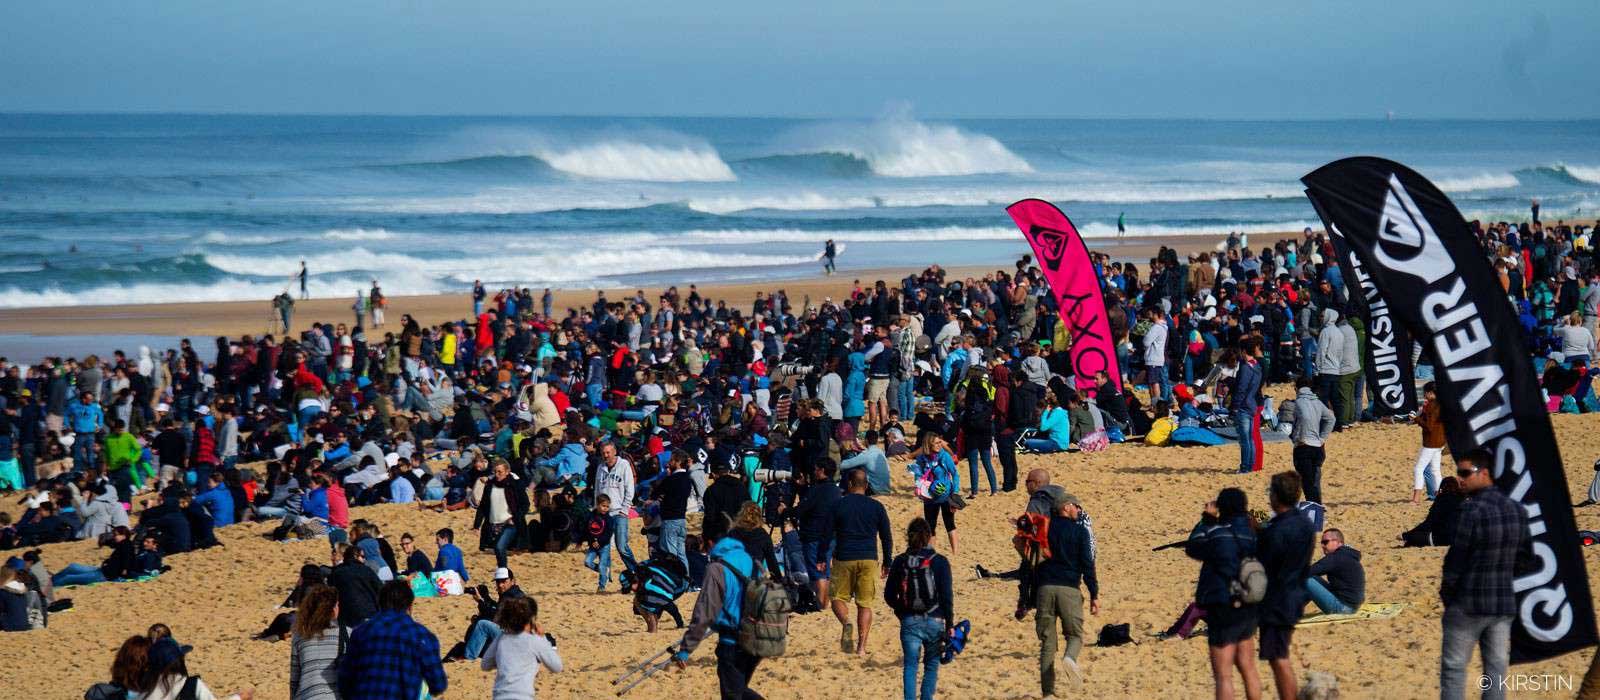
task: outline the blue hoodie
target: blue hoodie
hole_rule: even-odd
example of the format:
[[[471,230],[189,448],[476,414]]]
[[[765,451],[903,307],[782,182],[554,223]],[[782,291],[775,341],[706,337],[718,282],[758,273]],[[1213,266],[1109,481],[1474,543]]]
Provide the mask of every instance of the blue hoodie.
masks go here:
[[[1069,415],[1067,410],[1059,407],[1053,407],[1042,412],[1040,420],[1039,431],[1045,433],[1062,450],[1066,450],[1071,447],[1071,429]]]
[[[865,366],[865,357],[860,351],[848,355],[849,372],[844,384],[843,393],[842,415],[846,418],[858,418],[865,414],[865,406],[864,395],[866,383]]]
[[[588,453],[580,443],[571,442],[563,445],[555,456],[537,461],[537,466],[543,468],[552,468],[556,470],[558,479],[566,480],[571,479],[581,482],[586,471],[588,462]]]

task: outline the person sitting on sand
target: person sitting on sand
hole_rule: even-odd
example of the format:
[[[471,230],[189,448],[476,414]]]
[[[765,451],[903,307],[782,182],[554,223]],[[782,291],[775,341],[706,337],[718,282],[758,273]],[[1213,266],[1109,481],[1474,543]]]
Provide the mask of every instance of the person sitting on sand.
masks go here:
[[[1066,409],[1061,408],[1055,394],[1046,392],[1039,403],[1039,421],[1034,435],[1023,440],[1024,447],[1028,453],[1050,453],[1068,450],[1072,445],[1071,423]]]
[[[1435,497],[1424,520],[1417,526],[1399,535],[1398,539],[1407,547],[1448,546],[1453,543],[1457,524],[1459,509],[1464,499],[1464,495],[1455,476],[1449,476],[1442,479]]]
[[[462,551],[454,542],[454,533],[452,528],[442,528],[435,533],[438,550],[432,571],[454,571],[459,575],[464,585],[470,579]]]
[[[1311,565],[1306,583],[1313,603],[1324,613],[1337,614],[1349,614],[1359,609],[1365,599],[1365,576],[1359,551],[1345,544],[1343,531],[1331,528],[1323,532],[1319,543],[1324,557]]]
[[[492,598],[486,586],[466,589],[478,606],[477,612],[468,625],[465,640],[451,649],[443,659],[447,662],[480,658],[488,645],[502,634],[503,630],[495,621],[500,606],[513,599],[527,597],[517,584],[514,573],[506,568],[497,568],[492,576],[498,598]]]

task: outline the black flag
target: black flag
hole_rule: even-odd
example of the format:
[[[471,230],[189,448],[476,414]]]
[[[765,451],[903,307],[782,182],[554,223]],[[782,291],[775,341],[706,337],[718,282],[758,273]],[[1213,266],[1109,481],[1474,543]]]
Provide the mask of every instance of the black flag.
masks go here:
[[[1407,167],[1382,159],[1363,157],[1336,161],[1301,178],[1330,231],[1337,231],[1360,261],[1395,319],[1422,343],[1432,360],[1451,449],[1456,455],[1481,446],[1494,454],[1496,486],[1523,506],[1532,536],[1533,566],[1513,580],[1516,603],[1510,654],[1512,662],[1536,661],[1596,644],[1596,631],[1591,598],[1564,472],[1536,375],[1520,335],[1520,326],[1479,244],[1455,206],[1431,183]]]
[[[1364,324],[1366,332],[1363,363],[1367,385],[1378,398],[1373,411],[1378,417],[1414,414],[1417,410],[1413,357],[1413,342],[1404,325],[1396,322],[1375,282],[1336,228],[1329,226],[1330,237],[1352,306]]]

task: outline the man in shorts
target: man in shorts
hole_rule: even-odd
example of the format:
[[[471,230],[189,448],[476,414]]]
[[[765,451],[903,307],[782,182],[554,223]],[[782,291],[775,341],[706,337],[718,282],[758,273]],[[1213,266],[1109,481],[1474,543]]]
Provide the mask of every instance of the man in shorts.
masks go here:
[[[833,556],[831,582],[832,608],[842,627],[841,651],[865,656],[872,618],[872,605],[877,596],[877,580],[887,576],[893,552],[892,531],[884,505],[867,495],[868,481],[865,470],[852,470],[849,475],[846,494],[833,505],[831,517],[825,519],[822,541],[830,543]],[[856,631],[850,622],[849,607],[853,600],[856,610]]]
[[[1290,661],[1290,648],[1295,625],[1301,617],[1310,595],[1306,586],[1313,547],[1318,534],[1310,521],[1296,509],[1301,493],[1300,476],[1294,471],[1285,471],[1273,475],[1269,488],[1269,502],[1274,515],[1258,535],[1258,557],[1268,576],[1267,590],[1260,607],[1259,659],[1269,662],[1280,700],[1291,700],[1297,696],[1296,673]]]
[[[881,427],[887,420],[888,403],[887,394],[894,367],[894,354],[888,332],[887,326],[881,325],[875,329],[876,340],[866,352],[864,358],[867,364],[868,376],[865,394],[866,427],[875,429]]]

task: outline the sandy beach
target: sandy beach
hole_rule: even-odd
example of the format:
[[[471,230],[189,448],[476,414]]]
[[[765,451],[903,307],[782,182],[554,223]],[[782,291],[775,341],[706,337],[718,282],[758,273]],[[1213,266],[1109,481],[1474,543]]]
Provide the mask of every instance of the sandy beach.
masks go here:
[[[1104,623],[1131,623],[1136,644],[1110,648],[1085,647],[1081,660],[1087,676],[1081,697],[1202,697],[1211,693],[1203,640],[1159,641],[1149,636],[1168,626],[1190,598],[1198,565],[1177,551],[1150,552],[1150,547],[1185,537],[1203,506],[1223,486],[1240,486],[1250,495],[1252,508],[1264,508],[1267,476],[1291,466],[1288,444],[1270,443],[1263,474],[1231,474],[1237,448],[1152,448],[1129,444],[1091,455],[1022,457],[1022,468],[1042,467],[1083,500],[1095,521],[1104,609],[1086,624],[1091,638]],[[285,698],[289,645],[248,639],[272,618],[302,563],[326,561],[326,542],[275,543],[262,538],[271,526],[257,523],[218,530],[226,547],[169,557],[173,571],[147,583],[101,585],[61,592],[76,601],[75,610],[55,616],[47,630],[8,635],[0,650],[0,666],[27,670],[27,697],[70,700],[104,677],[119,640],[158,621],[170,624],[182,642],[196,646],[189,667],[218,689],[255,688],[257,698]],[[1329,524],[1344,529],[1349,543],[1364,553],[1369,601],[1407,605],[1397,618],[1304,628],[1295,635],[1294,660],[1302,669],[1334,673],[1346,698],[1419,698],[1436,696],[1440,608],[1436,594],[1442,549],[1395,549],[1394,536],[1422,519],[1427,506],[1408,504],[1410,469],[1418,439],[1415,427],[1366,424],[1333,436],[1324,478]],[[1012,621],[1013,583],[975,579],[972,564],[996,568],[1014,565],[1010,521],[1026,498],[1017,493],[980,497],[959,514],[962,550],[952,558],[958,616],[973,621],[972,643],[960,658],[940,671],[942,698],[1037,697],[1037,648],[1033,620]],[[558,638],[568,671],[539,675],[539,697],[607,698],[612,677],[678,639],[670,624],[651,636],[631,614],[628,596],[594,593],[594,578],[576,553],[512,555],[522,587],[539,601],[542,624]],[[887,698],[900,692],[900,654],[896,623],[887,614],[878,618],[866,662],[845,658],[837,650],[838,626],[829,614],[795,617],[787,656],[761,665],[754,687],[772,698]],[[1594,473],[1588,466],[1600,448],[1592,416],[1553,416],[1571,488],[1581,493]],[[407,506],[380,506],[355,512],[380,524],[392,542],[404,531],[420,535],[447,525],[466,533],[472,514],[419,512]],[[710,697],[716,690],[710,650],[704,647],[686,672],[663,674],[636,690],[632,697]],[[414,614],[448,645],[462,638],[474,606],[469,598],[419,600]],[[1514,668],[1517,673],[1549,674],[1576,689],[1593,651]],[[466,663],[450,665],[450,697],[486,698],[493,676]],[[44,561],[53,569],[72,562],[98,563],[105,553],[83,542],[45,546]],[[905,524],[921,510],[916,498],[903,491],[884,499],[900,543]],[[493,567],[492,552],[468,552],[473,580],[485,580]],[[1579,512],[1579,527],[1599,527],[1594,510]],[[897,488],[909,488],[909,479],[896,463]],[[1600,572],[1592,552],[1588,558],[1591,582]],[[1528,694],[1512,697],[1566,697],[1571,693]],[[635,552],[645,546],[635,528]]]

